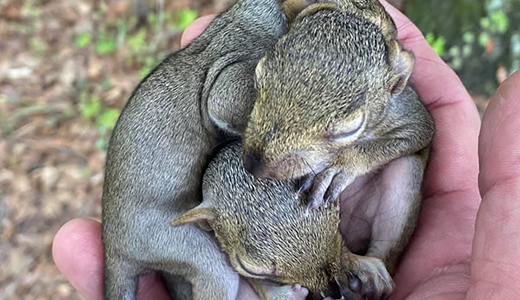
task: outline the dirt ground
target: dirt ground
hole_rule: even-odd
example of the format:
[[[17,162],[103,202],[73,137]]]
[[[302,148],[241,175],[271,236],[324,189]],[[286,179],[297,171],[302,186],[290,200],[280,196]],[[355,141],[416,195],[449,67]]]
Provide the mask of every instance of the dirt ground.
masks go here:
[[[177,48],[183,26],[194,16],[190,9],[202,15],[222,10],[226,4],[223,0],[182,0],[168,1],[162,13],[166,16],[162,22],[157,20],[161,14],[153,14],[156,18],[148,18],[144,27],[136,27],[135,16],[129,1],[68,0],[5,0],[0,3],[0,106],[0,300],[82,299],[56,268],[50,252],[53,236],[62,224],[75,217],[100,217],[103,176],[106,142],[119,111],[142,76],[159,60],[160,56]],[[157,56],[155,61],[143,60],[144,56]],[[488,99],[481,99],[484,106]]]

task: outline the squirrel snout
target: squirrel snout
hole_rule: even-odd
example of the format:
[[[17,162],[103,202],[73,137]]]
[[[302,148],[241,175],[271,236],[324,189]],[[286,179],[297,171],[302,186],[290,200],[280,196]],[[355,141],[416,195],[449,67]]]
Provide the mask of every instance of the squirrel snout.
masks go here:
[[[265,178],[269,177],[269,171],[267,166],[262,161],[259,155],[253,154],[247,154],[244,158],[244,166],[247,171],[253,175],[258,178]]]

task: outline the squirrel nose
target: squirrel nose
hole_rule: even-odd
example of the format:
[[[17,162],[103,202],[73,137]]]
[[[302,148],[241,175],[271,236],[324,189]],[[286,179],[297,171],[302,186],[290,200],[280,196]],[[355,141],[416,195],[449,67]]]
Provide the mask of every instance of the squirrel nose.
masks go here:
[[[261,162],[261,159],[259,155],[253,154],[247,154],[244,158],[244,166],[246,170],[254,176],[258,178],[264,178],[268,177],[269,171],[268,173],[268,169],[265,164]]]

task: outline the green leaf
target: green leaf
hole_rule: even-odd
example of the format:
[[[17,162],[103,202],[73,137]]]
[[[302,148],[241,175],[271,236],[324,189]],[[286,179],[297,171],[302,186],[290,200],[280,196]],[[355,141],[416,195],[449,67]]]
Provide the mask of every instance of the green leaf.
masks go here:
[[[485,47],[488,43],[490,39],[489,35],[485,32],[481,32],[479,36],[479,44],[483,47]]]
[[[481,19],[480,20],[480,26],[484,29],[488,29],[490,27],[491,23],[491,21],[487,18],[483,18]]]
[[[101,150],[105,150],[106,149],[108,145],[108,141],[104,139],[98,139],[96,142],[96,147]]]
[[[92,39],[92,35],[90,33],[86,32],[82,33],[76,38],[76,39],[75,43],[77,47],[83,49],[83,48],[87,48],[90,44]]]
[[[113,52],[117,49],[117,45],[115,35],[113,34],[104,34],[106,35],[101,35],[96,45],[96,52],[101,55],[108,54]]]
[[[509,24],[509,20],[506,14],[501,10],[500,11],[496,11],[491,17],[492,21],[496,28],[499,33],[504,33],[508,30]]]
[[[445,38],[441,36],[437,38],[436,38],[434,34],[430,33],[431,34],[427,34],[426,39],[435,52],[440,56],[444,54],[445,52],[446,39]]]
[[[183,9],[185,10],[181,10],[178,14],[179,21],[178,22],[178,26],[183,30],[187,28],[197,17],[197,12],[193,10],[189,9]]]
[[[146,44],[147,32],[145,28],[141,28],[139,31],[128,39],[128,46],[131,51],[136,54],[143,52],[146,48],[147,42]]]
[[[112,88],[112,84],[110,80],[110,78],[106,78],[102,81],[101,86],[101,88],[104,90],[110,90],[108,89]]]
[[[461,52],[459,47],[458,46],[454,46],[449,49],[449,54],[453,57],[455,58],[460,56]]]
[[[103,133],[109,131],[113,129],[116,123],[120,113],[118,110],[114,109],[106,109],[99,117],[97,121],[98,130]]]
[[[81,114],[84,119],[88,120],[96,116],[100,113],[102,107],[98,97],[97,96],[93,96],[90,100],[80,104],[79,106],[80,108]]]
[[[474,33],[472,32],[465,32],[463,35],[463,39],[466,43],[471,44],[475,42],[476,38]]]
[[[160,57],[154,58],[156,57],[146,57],[144,61],[144,65],[139,74],[141,79],[145,78],[157,65],[162,59]]]
[[[149,23],[152,27],[156,27],[157,25],[158,19],[156,14],[151,12],[147,15],[147,19],[148,25]]]
[[[456,58],[450,63],[452,64],[450,64],[453,69],[457,70],[461,69],[461,68],[463,64],[463,62],[461,58]]]
[[[40,54],[44,53],[47,49],[48,48],[45,42],[36,37],[34,37],[29,40],[29,45],[32,50],[37,53]]]
[[[472,52],[473,52],[472,47],[472,46],[467,44],[462,47],[462,55],[463,57],[468,58],[471,56]]]

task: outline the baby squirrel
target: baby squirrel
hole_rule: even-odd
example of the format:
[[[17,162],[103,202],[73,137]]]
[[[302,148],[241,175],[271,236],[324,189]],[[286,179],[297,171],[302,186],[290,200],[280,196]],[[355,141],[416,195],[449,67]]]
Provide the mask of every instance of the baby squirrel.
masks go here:
[[[429,153],[429,147],[434,131],[434,124],[430,115],[408,83],[414,64],[414,56],[403,48],[397,40],[397,27],[378,0],[332,0],[308,5],[293,5],[296,9],[303,7],[302,11],[296,11],[289,30],[260,61],[256,69],[257,98],[244,135],[244,167],[258,178],[301,179],[300,191],[310,190],[309,209],[315,209],[342,196],[342,214],[357,216],[340,225],[345,227],[346,239],[350,250],[383,260],[389,272],[394,273],[400,255],[414,231],[420,205],[422,180]]]
[[[139,276],[155,270],[162,272],[174,299],[235,299],[238,288],[238,276],[229,265],[213,237],[195,226],[176,228],[168,225],[173,213],[179,215],[200,204],[202,175],[210,153],[217,143],[221,129],[234,133],[242,133],[256,97],[253,78],[255,66],[264,53],[287,31],[286,18],[277,0],[239,0],[236,4],[216,18],[202,35],[187,47],[169,56],[136,88],[122,112],[109,142],[102,202],[103,239],[105,258],[105,299],[135,299]]]
[[[366,259],[352,253],[347,249],[339,232],[339,212],[337,204],[315,211],[307,212],[305,196],[298,192],[296,180],[282,181],[256,178],[245,170],[242,160],[242,147],[240,143],[233,143],[220,151],[208,166],[203,179],[203,203],[171,222],[175,226],[190,223],[208,224],[214,231],[219,244],[228,255],[231,264],[237,272],[247,278],[252,279],[251,283],[262,299],[268,300],[277,299],[293,300],[304,299],[308,291],[292,285],[300,284],[310,290],[314,295],[324,294],[330,295],[329,283],[336,281],[342,296],[348,299],[358,299],[370,296],[376,299],[392,292],[393,282],[382,261],[375,258]],[[283,285],[276,285],[270,282],[278,283]]]

